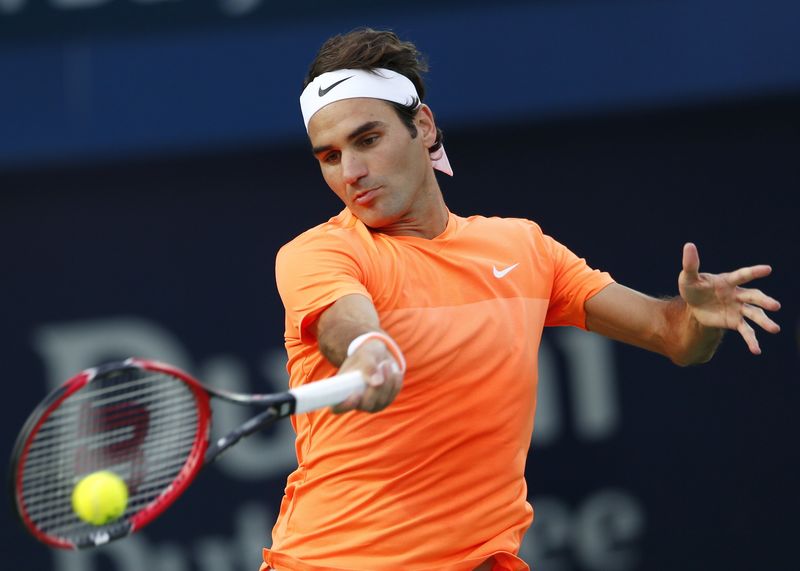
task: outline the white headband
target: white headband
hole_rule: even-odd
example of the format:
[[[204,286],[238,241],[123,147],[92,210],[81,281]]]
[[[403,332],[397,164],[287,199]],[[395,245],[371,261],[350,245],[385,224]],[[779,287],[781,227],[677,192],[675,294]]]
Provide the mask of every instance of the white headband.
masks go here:
[[[409,106],[420,102],[415,86],[407,77],[388,69],[378,68],[369,71],[357,69],[342,69],[324,73],[316,77],[304,90],[300,98],[300,103],[306,130],[313,115],[328,104],[345,99],[360,98],[374,98]],[[443,146],[430,153],[434,168],[452,176],[453,172]]]

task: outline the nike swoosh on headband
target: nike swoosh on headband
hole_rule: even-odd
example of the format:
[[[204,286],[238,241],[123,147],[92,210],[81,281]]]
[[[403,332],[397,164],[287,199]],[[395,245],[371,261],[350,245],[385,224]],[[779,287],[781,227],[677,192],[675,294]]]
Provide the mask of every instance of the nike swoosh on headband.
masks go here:
[[[319,87],[318,93],[319,97],[323,97],[330,91],[338,85],[354,76],[350,76],[335,82],[326,88]]]

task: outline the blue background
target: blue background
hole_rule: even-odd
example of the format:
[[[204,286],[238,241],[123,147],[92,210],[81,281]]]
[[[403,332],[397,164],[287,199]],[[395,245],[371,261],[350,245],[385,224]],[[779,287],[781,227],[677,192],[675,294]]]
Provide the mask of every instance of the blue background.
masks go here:
[[[703,269],[717,272],[760,261],[773,264],[776,273],[758,286],[782,300],[780,336],[760,335],[765,355],[753,358],[735,334],[728,335],[711,364],[681,370],[659,356],[558,330],[547,333],[542,350],[544,387],[528,469],[528,482],[537,517],[523,551],[537,571],[709,570],[796,570],[793,542],[800,460],[796,444],[800,329],[796,195],[800,184],[800,8],[793,2],[650,1],[458,3],[413,3],[377,9],[361,1],[332,6],[298,3],[278,9],[262,3],[234,18],[214,4],[113,2],[69,11],[31,0],[16,12],[0,9],[0,253],[2,257],[0,349],[9,395],[2,407],[2,454],[9,458],[14,438],[29,411],[55,383],[100,360],[134,353],[170,359],[211,383],[258,392],[282,386],[282,311],[274,284],[273,260],[279,245],[339,210],[308,152],[297,102],[304,72],[322,40],[360,24],[392,28],[430,55],[429,102],[443,128],[456,177],[439,180],[453,212],[526,217],[626,285],[654,295],[674,295],[683,241],[698,243]],[[10,569],[255,570],[291,464],[291,437],[280,428],[258,436],[231,459],[204,472],[184,498],[143,533],[90,555],[53,552],[26,536],[9,511],[1,518],[4,566]],[[216,417],[221,425],[238,417],[224,410]]]

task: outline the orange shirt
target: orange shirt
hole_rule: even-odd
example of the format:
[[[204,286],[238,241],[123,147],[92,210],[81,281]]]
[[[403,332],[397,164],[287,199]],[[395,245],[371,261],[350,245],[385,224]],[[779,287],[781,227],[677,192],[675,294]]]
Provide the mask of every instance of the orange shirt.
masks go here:
[[[291,387],[330,376],[337,371],[321,354],[307,327],[328,307],[343,295],[359,293],[373,300],[383,327],[403,349],[409,367],[397,399],[381,413],[353,412],[338,416],[324,410],[294,417],[298,466],[288,479],[270,549],[264,552],[265,562],[281,570],[302,571],[337,570],[467,571],[494,555],[496,569],[523,570],[529,567],[515,556],[532,518],[524,475],[536,404],[537,354],[543,326],[566,325],[585,327],[584,301],[613,281],[609,275],[592,269],[529,220],[450,216],[444,233],[431,240],[414,237],[391,237],[369,230],[347,210],[301,235],[278,252],[276,271],[278,287],[286,309],[286,344]]]

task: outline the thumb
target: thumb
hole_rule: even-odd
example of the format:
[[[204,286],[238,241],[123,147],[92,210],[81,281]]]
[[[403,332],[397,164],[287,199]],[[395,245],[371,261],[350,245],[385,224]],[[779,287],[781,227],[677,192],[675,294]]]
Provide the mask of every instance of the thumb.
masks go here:
[[[384,384],[387,376],[387,370],[386,365],[388,365],[388,361],[381,361],[375,368],[371,375],[366,376],[366,381],[369,386],[374,387],[378,387]]]
[[[688,241],[683,248],[682,264],[683,268],[682,267],[686,279],[691,280],[697,279],[700,265],[699,254],[696,245]]]

